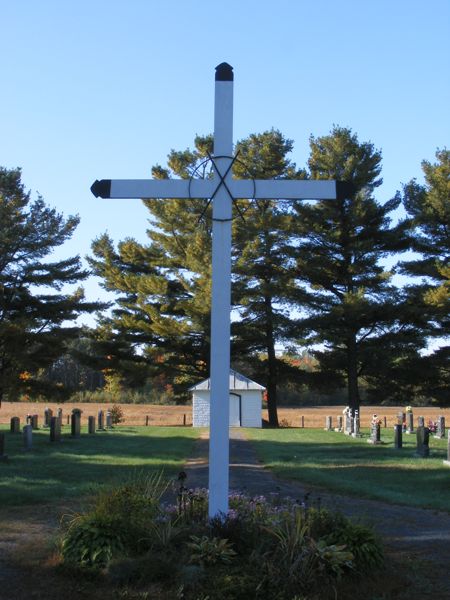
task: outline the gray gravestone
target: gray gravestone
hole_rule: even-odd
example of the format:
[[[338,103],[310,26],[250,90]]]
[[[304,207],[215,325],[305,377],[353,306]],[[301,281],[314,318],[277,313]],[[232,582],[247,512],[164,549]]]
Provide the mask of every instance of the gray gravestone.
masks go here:
[[[448,431],[448,436],[447,455],[447,460],[445,460],[443,461],[445,465],[450,467],[450,428]]]
[[[12,417],[10,423],[10,432],[15,434],[16,433],[20,433],[20,418],[18,417]]]
[[[410,434],[414,433],[414,421],[413,412],[409,410],[406,414],[406,434]]]
[[[352,437],[362,437],[361,433],[360,432],[360,421],[359,412],[360,411],[356,410],[355,415],[353,419],[353,428]]]
[[[88,419],[88,433],[91,434],[95,434],[96,429],[95,428],[95,417],[93,416],[89,416]]]
[[[373,422],[371,425],[370,437],[367,441],[372,444],[377,445],[381,444],[381,426],[379,422]]]
[[[59,418],[57,417],[53,417],[53,415],[50,419],[50,441],[52,442],[56,442],[61,441],[61,422]]]
[[[53,411],[49,408],[47,407],[44,412],[44,427],[50,427],[50,422],[53,415]]]
[[[335,431],[340,432],[342,432],[343,426],[343,419],[342,415],[338,415],[337,420],[337,426],[335,429]]]
[[[80,437],[81,423],[81,413],[78,409],[74,409],[71,416],[71,436],[74,437]]]
[[[112,415],[110,411],[107,411],[106,416],[106,428],[108,429],[112,429]]]
[[[31,424],[27,425],[23,428],[23,432],[24,450],[27,451],[32,449],[32,437],[33,429]]]
[[[104,411],[102,410],[101,409],[98,413],[98,430],[104,430]]]
[[[350,412],[349,412],[345,414],[345,427],[344,431],[345,435],[351,435],[353,432],[353,419]]]
[[[435,437],[439,439],[444,439],[445,437],[445,417],[443,416],[438,416]]]
[[[57,413],[57,417],[60,421],[60,425],[62,426],[63,418],[63,410],[62,408],[58,408]]]
[[[6,437],[4,433],[0,433],[0,462],[9,460],[8,459],[8,457],[5,453],[5,437]]]
[[[326,416],[326,420],[325,429],[327,431],[332,431],[332,417],[330,416]]]
[[[418,427],[424,427],[425,425],[425,418],[423,416],[419,416],[418,419]]]
[[[39,415],[35,414],[31,416],[31,424],[33,429],[36,430],[38,429],[38,416]]]
[[[430,430],[426,427],[418,427],[416,434],[417,441],[416,456],[420,457],[425,458],[429,456],[429,436]]]
[[[401,449],[402,447],[402,424],[399,423],[394,426],[394,448],[397,449]]]

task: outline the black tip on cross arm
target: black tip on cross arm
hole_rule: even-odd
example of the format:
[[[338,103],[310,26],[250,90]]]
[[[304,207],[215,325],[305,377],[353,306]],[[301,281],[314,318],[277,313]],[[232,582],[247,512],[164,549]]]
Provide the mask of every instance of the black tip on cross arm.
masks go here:
[[[233,81],[234,76],[233,71],[233,67],[227,63],[223,62],[216,67],[216,71],[215,78],[216,81]]]
[[[344,181],[336,181],[336,200],[343,200],[353,198],[357,190],[356,186],[352,182]]]
[[[92,185],[90,189],[95,197],[108,198],[110,197],[111,189],[111,180],[96,180]]]

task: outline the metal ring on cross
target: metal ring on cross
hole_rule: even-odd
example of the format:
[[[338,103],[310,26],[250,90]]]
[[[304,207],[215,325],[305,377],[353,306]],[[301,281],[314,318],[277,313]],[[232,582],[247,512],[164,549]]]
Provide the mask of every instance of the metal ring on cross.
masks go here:
[[[247,165],[242,161],[237,158],[238,154],[235,157],[223,155],[209,157],[198,164],[193,171],[189,180],[188,191],[188,197],[192,199],[191,190],[191,182],[196,178],[195,175],[209,163],[211,163],[215,166],[214,159],[220,159],[227,158],[231,160],[232,164],[237,163],[244,167],[247,172],[249,172]],[[252,181],[253,187],[252,196],[245,199],[255,200],[256,190],[255,178],[251,176],[248,179]],[[246,211],[242,212],[238,206],[237,203],[238,198],[234,198],[230,193],[227,186],[227,190],[231,197],[231,198],[237,209],[239,214],[242,218]],[[211,198],[208,202],[206,207],[199,219],[200,221],[211,201]],[[218,174],[220,179],[222,179],[218,186],[222,185],[224,176],[219,173]]]

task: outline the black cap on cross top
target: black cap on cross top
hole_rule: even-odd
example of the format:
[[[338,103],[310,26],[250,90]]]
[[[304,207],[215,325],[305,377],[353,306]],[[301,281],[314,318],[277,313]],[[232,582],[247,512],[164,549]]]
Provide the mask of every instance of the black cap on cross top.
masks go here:
[[[215,78],[216,81],[233,81],[234,76],[233,71],[233,67],[227,63],[223,62],[216,67],[216,71]]]

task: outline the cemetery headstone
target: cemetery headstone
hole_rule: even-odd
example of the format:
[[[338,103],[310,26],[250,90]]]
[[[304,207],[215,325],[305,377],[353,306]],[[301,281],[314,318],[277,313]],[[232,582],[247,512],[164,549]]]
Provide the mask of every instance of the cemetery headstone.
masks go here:
[[[327,431],[332,431],[332,416],[326,416],[325,429]]]
[[[71,417],[71,436],[74,437],[80,437],[81,429],[81,411],[78,409],[73,409]]]
[[[398,421],[399,422],[397,423],[402,425],[402,431],[403,433],[406,432],[406,413],[402,411],[398,413],[398,418],[397,416]]]
[[[419,416],[418,419],[418,427],[424,427],[425,425],[425,418],[423,416]]]
[[[340,432],[342,432],[343,426],[343,419],[342,415],[338,415],[337,420],[337,426],[335,429],[335,431]]]
[[[57,417],[60,421],[61,426],[62,426],[63,416],[63,410],[62,408],[58,408],[57,413]]]
[[[104,430],[104,411],[102,410],[101,409],[98,413],[98,430]]]
[[[450,428],[448,431],[448,435],[447,456],[447,460],[445,460],[443,461],[445,465],[450,467]]]
[[[71,424],[70,423],[70,417],[71,416],[67,415],[67,425]]]
[[[44,412],[44,427],[50,427],[50,423],[52,416],[53,418],[53,413],[52,409],[48,408],[46,408]]]
[[[436,432],[434,437],[440,439],[444,439],[445,437],[445,417],[443,416],[438,416],[436,428]]]
[[[10,421],[10,432],[13,433],[20,433],[20,418],[18,417],[12,417]]]
[[[36,430],[38,429],[38,416],[37,414],[33,414],[31,418],[31,424],[33,429]]]
[[[57,442],[61,441],[61,422],[59,418],[57,417],[52,416],[50,419],[50,442]]]
[[[406,434],[410,434],[414,433],[414,419],[413,412],[411,411],[407,411],[406,416]]]
[[[372,418],[371,425],[370,436],[367,441],[372,444],[377,445],[381,444],[381,421],[375,413]]]
[[[417,428],[416,437],[417,441],[416,456],[423,458],[429,457],[429,436],[430,432],[429,428],[421,426]]]
[[[110,411],[107,411],[106,416],[106,427],[107,429],[111,429],[113,428],[112,423],[112,415]]]
[[[360,411],[356,410],[355,415],[353,419],[353,432],[351,433],[352,437],[362,437],[361,433],[360,432],[360,421],[359,412]]]
[[[344,434],[347,435],[351,435],[353,432],[353,425],[354,425],[352,416],[352,412],[350,408],[351,407],[346,407],[343,412],[345,421],[344,428]]]
[[[8,456],[5,453],[5,441],[6,437],[4,433],[0,433],[0,462],[5,462],[8,460]]]
[[[27,414],[26,419],[26,424],[28,424],[32,425],[32,416],[31,414]]]
[[[88,419],[88,433],[91,434],[95,434],[96,429],[95,426],[95,417],[93,416],[89,416]]]
[[[28,451],[32,449],[32,435],[33,429],[31,424],[29,424],[23,427],[23,433],[24,451]]]
[[[397,449],[401,449],[402,447],[402,424],[398,423],[394,426],[394,448]]]

